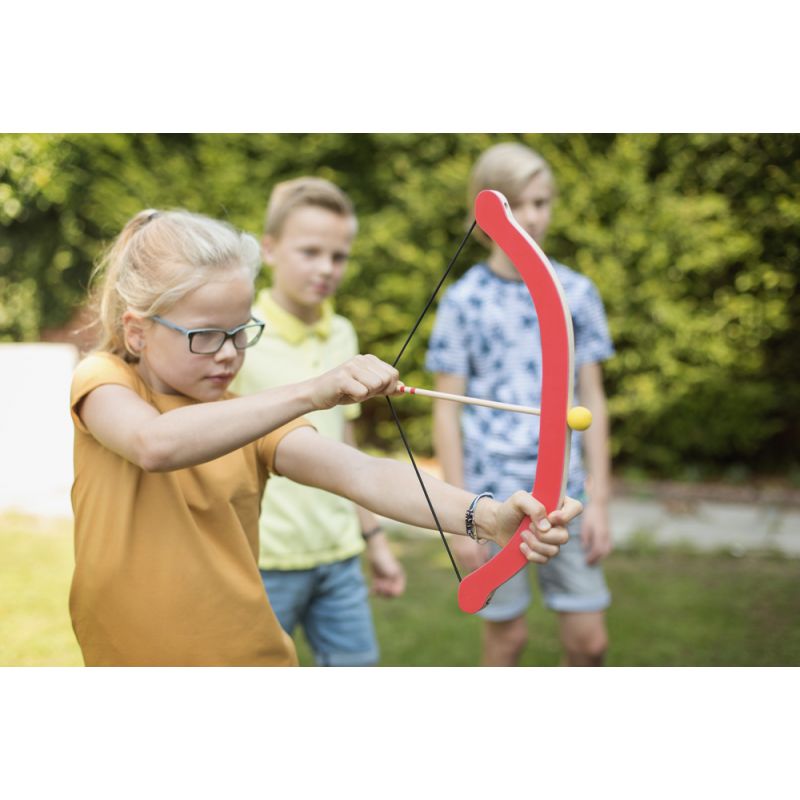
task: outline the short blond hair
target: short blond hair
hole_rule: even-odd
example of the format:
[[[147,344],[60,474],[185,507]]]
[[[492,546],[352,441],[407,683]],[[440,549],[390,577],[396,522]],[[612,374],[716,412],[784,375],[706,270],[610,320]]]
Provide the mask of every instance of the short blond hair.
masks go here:
[[[478,158],[471,172],[468,191],[468,204],[471,212],[476,197],[482,190],[489,189],[498,191],[505,195],[512,204],[527,185],[537,174],[545,173],[553,183],[553,176],[548,164],[542,156],[529,147],[518,142],[505,142],[490,147]]]
[[[320,178],[306,176],[278,183],[273,189],[267,205],[264,224],[264,235],[279,237],[288,217],[295,209],[303,207],[317,207],[326,209],[343,217],[351,217],[355,225],[356,219],[353,203],[344,191],[330,181]]]
[[[127,348],[122,316],[129,309],[147,317],[165,312],[187,294],[209,281],[218,279],[222,271],[246,267],[254,280],[260,264],[259,245],[253,236],[239,231],[229,224],[182,210],[164,212],[148,209],[137,214],[129,221],[99,262],[93,274],[95,323],[100,329],[100,338],[96,349],[118,355],[129,361],[138,361],[138,356]]]

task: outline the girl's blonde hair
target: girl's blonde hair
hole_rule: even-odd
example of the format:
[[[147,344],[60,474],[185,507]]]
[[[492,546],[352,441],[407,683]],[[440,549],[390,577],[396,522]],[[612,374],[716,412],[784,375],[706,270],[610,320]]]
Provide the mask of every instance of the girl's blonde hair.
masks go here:
[[[247,268],[254,279],[260,264],[259,245],[254,237],[237,230],[229,224],[182,210],[162,212],[150,209],[139,213],[129,221],[100,261],[92,276],[96,286],[94,292],[95,322],[100,328],[100,338],[96,349],[121,356],[130,361],[139,360],[126,346],[122,316],[128,309],[147,317],[157,315],[167,310],[187,294],[210,280],[219,279],[221,271],[238,268]]]
[[[289,215],[294,209],[310,206],[324,208],[343,217],[351,217],[355,223],[355,211],[351,200],[339,187],[326,179],[306,176],[276,184],[270,196],[265,215],[264,234],[278,238]]]

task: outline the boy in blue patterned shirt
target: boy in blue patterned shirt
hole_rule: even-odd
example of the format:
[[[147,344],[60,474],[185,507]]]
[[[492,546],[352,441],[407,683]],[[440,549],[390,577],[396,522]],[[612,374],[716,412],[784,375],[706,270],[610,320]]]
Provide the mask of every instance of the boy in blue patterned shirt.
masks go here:
[[[585,433],[573,432],[567,495],[584,498],[589,472],[589,499],[581,521],[558,556],[537,571],[545,605],[557,613],[565,663],[577,666],[602,665],[608,643],[604,612],[611,600],[599,561],[612,551],[608,515],[610,468],[606,404],[600,363],[614,354],[602,302],[593,281],[552,260],[572,314],[575,346],[575,385],[580,403],[591,410],[594,423]],[[487,262],[476,264],[445,293],[440,304],[426,362],[439,391],[538,407],[541,399],[541,346],[537,316],[528,291],[510,260],[494,242]],[[437,400],[434,406],[434,444],[446,481],[473,491],[492,491],[497,499],[504,499],[523,485],[533,485],[540,418]],[[536,152],[519,143],[503,143],[490,148],[477,161],[470,180],[470,201],[483,189],[497,189],[507,197],[516,220],[541,246],[550,221],[555,184],[548,165]],[[494,666],[516,666],[528,639],[525,613],[531,599],[527,570],[523,570],[497,590],[489,606],[479,613],[484,619],[482,664]],[[497,551],[458,536],[452,547],[467,571],[472,571]],[[586,455],[586,472],[582,457],[582,444]]]

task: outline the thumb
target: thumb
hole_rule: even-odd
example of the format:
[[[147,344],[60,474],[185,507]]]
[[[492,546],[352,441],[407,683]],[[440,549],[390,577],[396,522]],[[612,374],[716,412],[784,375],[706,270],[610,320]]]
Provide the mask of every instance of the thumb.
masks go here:
[[[543,504],[530,494],[524,491],[520,491],[514,494],[515,504],[524,514],[530,518],[532,528],[539,532],[546,533],[553,527],[547,517],[546,510]]]

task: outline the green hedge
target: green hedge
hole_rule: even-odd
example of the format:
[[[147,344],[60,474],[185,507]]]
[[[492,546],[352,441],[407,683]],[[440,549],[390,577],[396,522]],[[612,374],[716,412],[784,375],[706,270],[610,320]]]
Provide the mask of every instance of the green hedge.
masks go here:
[[[258,234],[268,190],[278,180],[311,172],[334,180],[352,196],[360,216],[360,233],[337,305],[357,326],[363,349],[392,360],[464,231],[466,177],[476,156],[500,139],[520,138],[537,149],[553,164],[560,195],[546,249],[553,256],[592,277],[604,298],[618,355],[605,366],[613,425],[613,452],[617,464],[661,475],[683,476],[785,469],[795,462],[799,437],[795,413],[800,397],[795,365],[800,347],[797,292],[800,209],[800,137],[793,135],[533,135],[517,137],[468,134],[148,135],[0,135],[0,340],[35,340],[43,329],[65,325],[83,300],[91,265],[101,248],[132,214],[144,207],[184,207],[223,218]],[[384,403],[369,403],[359,424],[362,441],[381,448],[397,448],[397,438]],[[425,385],[431,380],[421,368],[433,314],[429,315],[403,359],[405,381]],[[428,406],[400,401],[414,447],[430,453]],[[459,275],[484,251],[471,241],[454,271]]]

